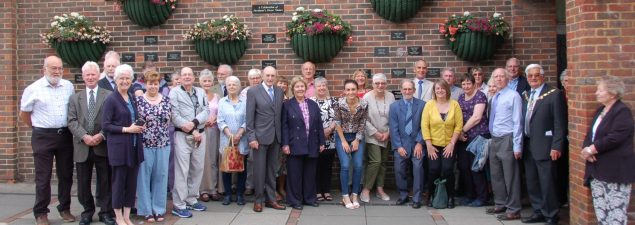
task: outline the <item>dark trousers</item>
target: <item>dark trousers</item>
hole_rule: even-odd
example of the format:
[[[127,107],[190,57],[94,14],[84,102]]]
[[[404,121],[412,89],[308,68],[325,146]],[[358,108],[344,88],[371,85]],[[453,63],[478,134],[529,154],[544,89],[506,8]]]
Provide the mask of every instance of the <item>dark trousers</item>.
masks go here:
[[[33,212],[35,217],[49,213],[48,206],[51,200],[51,182],[53,163],[55,161],[57,180],[58,178],[58,194],[59,204],[57,207],[58,211],[65,211],[70,209],[71,199],[71,189],[73,181],[73,145],[72,134],[67,130],[60,133],[52,132],[45,132],[33,130],[32,134],[31,143],[33,151],[35,170],[36,196],[35,203],[33,207]]]
[[[91,148],[88,152],[88,156],[85,162],[76,162],[77,180],[77,191],[78,199],[84,210],[81,215],[82,218],[92,218],[95,212],[95,204],[92,192],[91,185],[93,167],[95,168],[97,177],[97,185],[96,192],[97,204],[100,208],[99,216],[111,216],[112,214],[111,184],[110,180],[111,178],[109,162],[107,157],[97,156]]]
[[[557,173],[557,161],[552,161],[551,159],[543,160],[536,160],[531,153],[531,147],[527,144],[526,144],[522,160],[524,161],[527,189],[531,205],[535,212],[539,212],[547,218],[557,218],[560,206],[558,197],[557,186],[558,182],[556,181]],[[527,139],[526,143],[530,143]]]
[[[428,157],[428,166],[429,176],[427,181],[429,194],[431,195],[436,192],[434,192],[435,186],[434,181],[439,178],[446,179],[446,185],[447,193],[450,198],[454,197],[454,171],[455,155],[449,158],[445,158],[443,155],[443,147],[439,146],[434,146],[438,151],[436,160],[432,160]],[[456,153],[456,149],[454,152]]]
[[[288,155],[287,162],[286,200],[289,205],[298,206],[304,203],[308,204],[312,204],[316,202],[315,178],[317,166],[318,158],[312,158],[307,155]]]
[[[252,163],[254,174],[253,173],[254,195],[254,203],[263,203],[263,201],[274,202],[276,199],[275,195],[276,191],[276,176],[275,172],[278,167],[278,153],[280,150],[280,146],[277,140],[275,138],[272,144],[266,145],[260,144],[258,150],[251,149],[250,156],[254,158]]]
[[[224,190],[224,195],[227,196],[231,196],[232,192],[232,175],[235,174],[237,175],[236,188],[236,194],[239,196],[244,196],[245,188],[246,188],[247,166],[247,155],[244,156],[244,161],[245,169],[243,172],[233,173],[228,173],[222,172],[222,178]]]
[[[465,142],[459,141],[456,146],[455,151],[457,153],[458,161],[459,175],[463,185],[463,189],[465,194],[468,199],[475,200],[479,200],[482,202],[487,202],[487,180],[485,172],[485,168],[479,172],[473,172],[471,168],[474,160],[476,156],[472,153],[465,150],[471,141],[472,140],[468,140]]]
[[[125,166],[112,166],[112,205],[114,209],[120,209],[124,207],[128,207],[130,208],[134,207],[135,202],[137,181],[138,170],[138,166],[133,167],[129,167],[124,165]]]
[[[326,193],[330,193],[331,189],[332,181],[331,183],[332,177],[332,171],[333,163],[335,155],[335,149],[327,149],[319,154],[317,165],[316,180],[316,193],[322,194]]]

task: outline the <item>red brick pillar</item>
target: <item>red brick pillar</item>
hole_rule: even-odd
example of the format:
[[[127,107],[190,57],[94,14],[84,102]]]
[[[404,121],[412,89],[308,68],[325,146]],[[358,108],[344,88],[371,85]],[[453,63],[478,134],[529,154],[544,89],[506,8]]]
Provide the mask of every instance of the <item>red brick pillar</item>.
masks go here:
[[[17,91],[16,84],[17,80],[17,69],[16,65],[17,55],[17,42],[16,38],[17,26],[17,4],[16,0],[6,0],[0,3],[0,85],[0,180],[5,181],[14,181],[17,175],[17,113],[18,115],[16,95]]]
[[[634,110],[635,96],[633,89],[633,74],[635,66],[635,4],[632,0],[592,1],[566,0],[566,8],[568,69],[570,78],[569,109],[570,165],[570,187],[571,225],[597,224],[592,204],[590,190],[583,185],[584,162],[580,159],[579,152],[594,112],[600,106],[596,102],[594,93],[596,88],[595,80],[599,77],[606,75],[613,75],[622,77],[627,85],[624,100],[630,108]],[[629,212],[632,212],[633,200]]]

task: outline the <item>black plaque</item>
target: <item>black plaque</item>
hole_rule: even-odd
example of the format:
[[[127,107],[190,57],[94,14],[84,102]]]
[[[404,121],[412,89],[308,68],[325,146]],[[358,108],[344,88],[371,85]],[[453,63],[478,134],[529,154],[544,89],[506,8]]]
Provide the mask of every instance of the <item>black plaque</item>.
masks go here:
[[[158,53],[144,53],[144,61],[158,61]]]
[[[393,91],[389,91],[394,95],[395,99],[395,100],[399,100],[403,98],[403,93],[402,95],[401,90],[391,90]],[[401,88],[401,86],[398,87]]]
[[[254,14],[273,13],[284,13],[284,4],[266,4],[264,5],[252,5],[252,13]]]
[[[75,74],[74,81],[74,83],[78,84],[80,83],[84,83],[84,81],[82,75],[83,74]]]
[[[275,68],[277,67],[276,60],[262,60],[261,64],[263,69],[268,66],[271,66]]]
[[[391,76],[394,78],[405,78],[406,76],[406,69],[391,69]]]
[[[391,40],[406,40],[406,31],[392,31],[391,34]]]
[[[157,45],[158,43],[158,36],[144,36],[144,45]]]
[[[370,69],[366,69],[363,71],[365,71],[367,78],[371,78],[372,76],[372,70]]]
[[[426,78],[440,78],[440,74],[441,70],[440,68],[428,68],[427,75],[426,73]]]
[[[262,34],[262,43],[276,43],[277,37],[276,39],[276,34]]]
[[[407,49],[408,55],[411,56],[421,56],[422,54],[422,47],[420,46],[408,46]]]
[[[167,52],[167,61],[180,61],[181,59],[181,52]]]
[[[121,62],[135,62],[135,54],[133,53],[122,53],[121,56]]]
[[[326,74],[325,70],[316,70],[315,73],[314,77],[317,78],[317,77],[321,77],[326,78]]]
[[[374,56],[378,57],[382,57],[389,56],[389,48],[387,47],[375,47],[374,50]]]

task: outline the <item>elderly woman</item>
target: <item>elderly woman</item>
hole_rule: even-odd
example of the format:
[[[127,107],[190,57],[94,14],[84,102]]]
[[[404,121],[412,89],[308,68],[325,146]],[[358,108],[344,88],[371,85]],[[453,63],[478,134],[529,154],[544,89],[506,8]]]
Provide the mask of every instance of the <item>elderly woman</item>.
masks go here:
[[[230,76],[225,79],[225,84],[228,94],[227,96],[220,99],[218,103],[218,126],[221,131],[220,142],[220,146],[229,146],[232,138],[234,143],[238,145],[238,149],[242,155],[247,155],[250,152],[247,144],[247,139],[243,136],[245,132],[245,114],[246,104],[245,99],[239,97],[240,81],[236,76]],[[244,196],[246,180],[246,173],[247,167],[245,171],[237,173],[236,192],[237,197],[236,201],[238,205],[245,205],[245,200]],[[232,173],[228,173],[222,172],[222,176],[225,193],[225,196],[222,203],[224,205],[229,205],[232,200],[232,193],[231,189],[232,183]],[[220,147],[219,150],[220,154],[223,154],[224,147]],[[247,165],[246,156],[245,157],[245,165]]]
[[[471,76],[474,77],[475,82],[474,83],[474,89],[482,92],[485,94],[487,94],[488,88],[488,84],[486,84],[485,80],[485,72],[482,67],[476,67],[471,69]]]
[[[584,147],[581,152],[582,158],[586,161],[585,178],[585,185],[591,188],[593,203],[599,224],[627,224],[627,210],[629,203],[632,183],[635,182],[635,156],[633,140],[634,130],[634,124],[632,112],[621,100],[625,91],[625,86],[622,80],[614,76],[603,76],[597,84],[596,98],[601,105],[595,114],[583,143]]]
[[[330,193],[331,189],[331,180],[333,162],[335,154],[335,145],[333,137],[336,125],[334,120],[335,114],[333,108],[333,104],[337,101],[334,97],[330,97],[326,78],[319,77],[314,80],[314,84],[316,89],[316,95],[310,99],[316,102],[321,112],[322,125],[324,129],[325,143],[325,150],[319,153],[317,165],[316,186],[316,195],[318,201],[332,201],[333,199]]]
[[[450,98],[450,85],[443,80],[437,80],[433,86],[433,99],[426,103],[422,115],[422,123],[421,127],[427,150],[429,175],[428,179],[428,188],[429,198],[435,193],[435,179],[446,179],[446,191],[448,195],[448,208],[454,208],[454,173],[453,171],[455,159],[454,150],[463,127],[463,117],[459,103],[457,101]],[[432,201],[429,199],[428,206],[431,207]]]
[[[262,79],[261,77],[262,73],[260,69],[250,69],[247,74],[249,85],[250,86],[246,87],[240,91],[240,97],[244,99],[246,99],[246,97],[247,91],[250,87],[255,86],[261,83]]]
[[[358,194],[360,191],[360,184],[362,173],[362,165],[364,153],[364,135],[367,117],[368,105],[366,101],[358,97],[358,83],[353,80],[345,80],[344,85],[344,91],[345,97],[334,103],[334,107],[337,135],[335,135],[336,150],[340,161],[340,179],[342,194],[342,202],[347,209],[356,209],[360,207],[358,199]],[[352,190],[349,190],[349,168],[352,160],[353,167]]]
[[[486,114],[487,97],[475,84],[475,77],[469,74],[467,74],[461,78],[461,86],[464,93],[459,96],[458,101],[462,112],[463,120],[463,127],[456,149],[458,160],[458,166],[460,174],[460,178],[463,182],[465,192],[467,199],[461,204],[476,207],[484,206],[487,200],[487,180],[484,170],[477,172],[471,171],[472,163],[476,157],[473,153],[466,151],[468,145],[478,136],[489,137],[489,133],[488,122]]]
[[[115,212],[116,222],[118,224],[134,225],[130,219],[130,210],[135,204],[135,199],[138,171],[138,167],[144,158],[142,142],[143,138],[141,134],[146,127],[138,121],[139,115],[136,106],[137,104],[133,94],[128,92],[132,82],[133,68],[126,64],[118,66],[115,70],[115,81],[117,85],[117,90],[111,94],[105,99],[103,107],[102,126],[107,138],[108,153],[109,163],[111,167],[112,174],[112,205]]]
[[[169,133],[170,153],[169,157],[168,174],[168,190],[172,190],[173,186],[174,178],[174,145],[172,144],[174,141],[174,135],[175,129],[173,123],[169,123],[169,128],[168,126]],[[162,89],[161,94],[164,96],[169,96],[170,91],[176,87],[180,86],[180,74],[178,70],[170,75],[170,81],[169,86]]]
[[[199,80],[200,86],[205,90],[208,101],[209,115],[207,122],[205,124],[205,136],[207,145],[206,149],[204,166],[203,171],[203,176],[199,190],[201,192],[199,199],[204,202],[208,202],[209,200],[218,201],[222,199],[218,192],[219,182],[220,173],[219,172],[219,157],[217,153],[219,148],[219,137],[220,133],[217,124],[217,116],[219,96],[211,90],[213,85],[214,77],[212,71],[205,69],[200,73]]]
[[[388,123],[389,121],[389,110],[390,106],[395,100],[394,95],[390,92],[386,91],[387,79],[383,73],[373,74],[372,83],[373,90],[364,95],[364,99],[368,104],[368,117],[365,128],[366,141],[367,165],[365,169],[364,182],[364,187],[360,196],[361,201],[366,202],[370,202],[370,190],[376,185],[376,196],[385,201],[389,201],[390,197],[385,193],[383,188],[386,169],[386,163],[388,160],[388,154],[390,150],[388,143],[390,139]]]
[[[351,77],[352,80],[356,81],[357,84],[359,88],[358,89],[357,95],[359,98],[363,98],[365,94],[371,91],[371,90],[366,88],[367,77],[368,75],[364,70],[360,69],[359,69],[355,71]]]
[[[295,96],[284,102],[282,110],[282,150],[288,157],[287,162],[288,180],[286,187],[287,192],[286,199],[288,205],[295,209],[302,210],[303,204],[318,207],[315,186],[315,180],[317,164],[319,153],[323,151],[325,142],[320,110],[317,104],[313,101],[306,98],[305,93],[307,88],[307,84],[302,77],[296,77],[291,81],[290,88]]]
[[[138,76],[136,80],[129,89],[130,92],[136,96],[142,96],[146,91],[146,84],[144,76],[145,73],[149,71],[157,71],[157,68],[155,63],[151,61],[146,61],[143,63],[142,70],[140,76]]]
[[[490,79],[487,84],[488,88],[487,89],[486,95],[489,103],[494,95],[499,91],[498,87],[495,85],[495,81],[494,79]]]
[[[170,122],[170,114],[171,110],[168,97],[159,94],[160,75],[154,71],[149,71],[144,74],[147,91],[141,96],[136,97],[139,120],[145,123],[146,128],[143,133],[143,142],[144,162],[140,165],[137,183],[137,196],[138,200],[137,209],[137,215],[144,216],[147,222],[163,221],[166,210],[167,195],[168,167],[170,150],[169,133],[168,129]]]

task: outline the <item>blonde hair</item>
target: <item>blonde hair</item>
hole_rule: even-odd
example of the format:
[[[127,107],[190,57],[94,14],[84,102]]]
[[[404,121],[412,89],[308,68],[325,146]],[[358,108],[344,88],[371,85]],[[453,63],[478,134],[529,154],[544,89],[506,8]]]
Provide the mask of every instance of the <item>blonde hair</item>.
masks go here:
[[[436,92],[433,90],[435,90],[437,85],[440,85],[446,92],[446,100],[449,100],[451,96],[451,94],[450,85],[444,80],[440,79],[435,82],[434,83],[433,87],[432,91],[433,89],[432,95],[433,93],[433,99],[435,99],[436,100],[438,96],[436,96]]]
[[[292,78],[290,84],[289,82],[287,93],[288,91],[288,96],[294,96],[293,89],[295,85],[296,84],[300,82],[305,86],[305,88],[307,87],[307,83],[306,82],[303,78],[304,77],[296,76]]]

